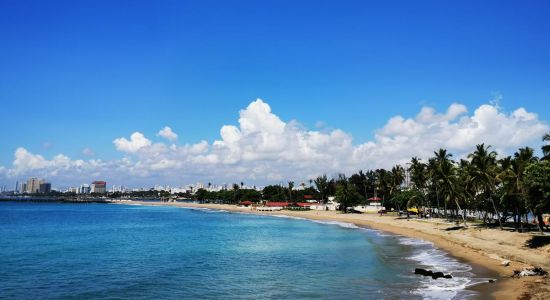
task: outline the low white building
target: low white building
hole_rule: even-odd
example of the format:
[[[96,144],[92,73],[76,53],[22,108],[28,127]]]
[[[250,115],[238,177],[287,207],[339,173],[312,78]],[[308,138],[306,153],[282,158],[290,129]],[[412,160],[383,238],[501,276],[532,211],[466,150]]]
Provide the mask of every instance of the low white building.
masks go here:
[[[381,205],[381,199],[377,197],[373,197],[368,199],[369,202],[368,205],[362,205],[356,206],[352,209],[362,212],[371,213],[375,213],[386,208]]]

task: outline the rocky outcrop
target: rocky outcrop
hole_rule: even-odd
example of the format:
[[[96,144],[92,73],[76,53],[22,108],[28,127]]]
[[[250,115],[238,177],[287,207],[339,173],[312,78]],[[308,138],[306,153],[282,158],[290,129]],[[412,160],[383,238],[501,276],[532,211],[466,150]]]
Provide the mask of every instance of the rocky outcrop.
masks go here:
[[[432,277],[432,279],[436,279],[440,278],[451,279],[452,277],[453,276],[449,274],[445,274],[442,272],[435,272],[421,268],[415,268],[415,269],[414,273],[419,275],[428,276]]]

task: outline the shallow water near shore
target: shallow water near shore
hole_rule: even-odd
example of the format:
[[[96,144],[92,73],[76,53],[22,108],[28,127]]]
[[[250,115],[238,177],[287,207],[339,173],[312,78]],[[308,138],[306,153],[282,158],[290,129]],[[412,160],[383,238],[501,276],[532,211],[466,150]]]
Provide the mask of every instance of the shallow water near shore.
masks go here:
[[[397,236],[334,221],[308,221],[286,217],[269,217],[203,209],[182,209],[173,207],[87,204],[0,203],[0,246],[3,250],[0,260],[0,298],[206,298],[210,299],[227,298],[241,299],[254,298],[319,298],[323,299],[428,298],[439,299],[479,297],[474,291],[465,288],[485,278],[477,278],[470,266],[455,259],[424,241]],[[423,267],[454,275],[450,280],[435,280],[412,274],[415,267]]]

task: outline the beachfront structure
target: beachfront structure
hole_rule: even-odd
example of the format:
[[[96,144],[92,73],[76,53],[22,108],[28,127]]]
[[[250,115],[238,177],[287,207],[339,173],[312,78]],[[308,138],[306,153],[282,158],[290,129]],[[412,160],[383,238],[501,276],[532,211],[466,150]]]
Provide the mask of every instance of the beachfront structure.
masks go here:
[[[249,207],[253,205],[253,202],[249,201],[243,201],[238,205],[241,207]]]
[[[328,200],[325,206],[325,210],[334,211],[338,210],[340,203],[335,201],[335,197],[334,196],[330,196],[329,195]]]
[[[301,203],[296,203],[297,206],[305,209],[316,210],[327,210],[326,207],[326,205],[316,202],[299,202]]]
[[[256,210],[259,211],[279,211],[289,206],[289,203],[287,202],[266,202],[264,206],[260,206],[256,207]]]
[[[368,205],[363,205],[355,206],[354,209],[361,212],[365,212],[376,213],[381,210],[383,210],[386,208],[381,205],[381,201],[382,199],[378,197],[372,197],[368,199]]]

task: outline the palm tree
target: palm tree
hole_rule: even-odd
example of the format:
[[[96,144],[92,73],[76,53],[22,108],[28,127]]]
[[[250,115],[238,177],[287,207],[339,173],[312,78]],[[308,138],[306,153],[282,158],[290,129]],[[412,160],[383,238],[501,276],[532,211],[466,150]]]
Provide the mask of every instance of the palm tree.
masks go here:
[[[460,193],[458,188],[457,179],[457,169],[452,160],[451,161],[452,154],[448,153],[445,149],[440,149],[436,154],[437,169],[436,174],[436,182],[438,189],[439,194],[443,197],[445,208],[445,215],[447,218],[447,203],[454,202],[459,212],[462,210],[458,201],[459,195]],[[467,226],[465,219],[464,214],[461,214],[464,226]]]
[[[405,179],[405,171],[403,167],[399,165],[395,165],[391,170],[393,182],[392,183],[392,195],[395,191],[399,190]]]
[[[293,202],[292,197],[292,191],[294,186],[294,182],[293,181],[289,181],[288,183],[289,197],[289,201],[292,202]]]
[[[421,161],[422,160],[417,157],[413,157],[410,164],[409,171],[411,175],[411,180],[414,186],[418,189],[422,191],[425,187],[427,182],[427,170],[426,165],[421,162]]]
[[[453,163],[455,163],[451,160],[452,154],[448,153],[446,149],[439,149],[438,151],[434,152],[435,156],[432,164],[433,172],[434,172],[433,177],[437,195],[438,201],[438,211],[439,209],[439,195],[443,196],[444,212],[445,218],[447,218],[447,203],[451,198],[452,193],[454,193],[454,182],[453,178],[454,174]]]
[[[326,174],[323,175],[318,177],[314,180],[314,184],[315,183],[317,190],[318,190],[321,197],[321,201],[324,203],[325,203],[327,190],[328,190],[328,180]]]
[[[494,212],[497,216],[500,228],[503,229],[502,222],[499,211],[497,209],[493,197],[496,184],[497,168],[496,158],[497,154],[495,151],[490,151],[491,146],[486,147],[483,143],[476,146],[476,150],[467,157],[470,158],[473,167],[472,172],[472,178],[476,184],[477,192],[485,197],[485,199],[491,202]]]
[[[413,157],[409,165],[409,169],[410,179],[412,183],[414,188],[420,192],[421,196],[421,202],[422,206],[425,206],[425,197],[426,199],[425,188],[427,183],[428,177],[427,170],[427,166],[420,161],[422,160],[417,157]]]
[[[542,149],[543,155],[542,160],[550,160],[550,144],[546,144],[541,147]],[[543,139],[542,137],[543,142],[550,142],[550,133],[545,133],[547,134],[544,134]]]
[[[527,166],[532,163],[537,161],[537,159],[534,155],[534,149],[527,147],[521,148],[515,153],[513,158],[507,157],[499,161],[500,163],[500,172],[497,177],[502,182],[504,189],[504,194],[503,196],[504,200],[508,200],[513,208],[515,215],[514,215],[516,226],[519,224],[522,232],[523,230],[521,219],[522,214],[527,212],[521,209],[526,198],[526,191],[524,185],[524,172]]]
[[[336,194],[335,195],[337,200],[340,204],[340,210],[346,214],[348,207],[353,207],[359,203],[360,196],[355,187],[350,183],[345,174],[339,174],[337,182]]]
[[[391,172],[384,169],[378,169],[374,172],[376,172],[376,188],[375,192],[380,191],[382,198],[382,205],[384,206],[386,198],[391,198],[392,186],[394,184],[394,180]]]
[[[472,170],[471,172],[472,167],[469,161],[464,159],[461,159],[458,165],[457,170],[457,183],[456,190],[456,194],[457,200],[460,199],[465,206],[465,208],[472,207],[472,199],[475,199],[475,191],[474,182],[471,176]],[[463,210],[463,220],[467,219],[466,218],[466,210]]]
[[[358,173],[358,175],[361,180],[361,184],[363,188],[364,189],[360,192],[363,192],[363,196],[366,202],[367,198],[368,200],[367,191],[367,177],[365,173],[361,170]]]

